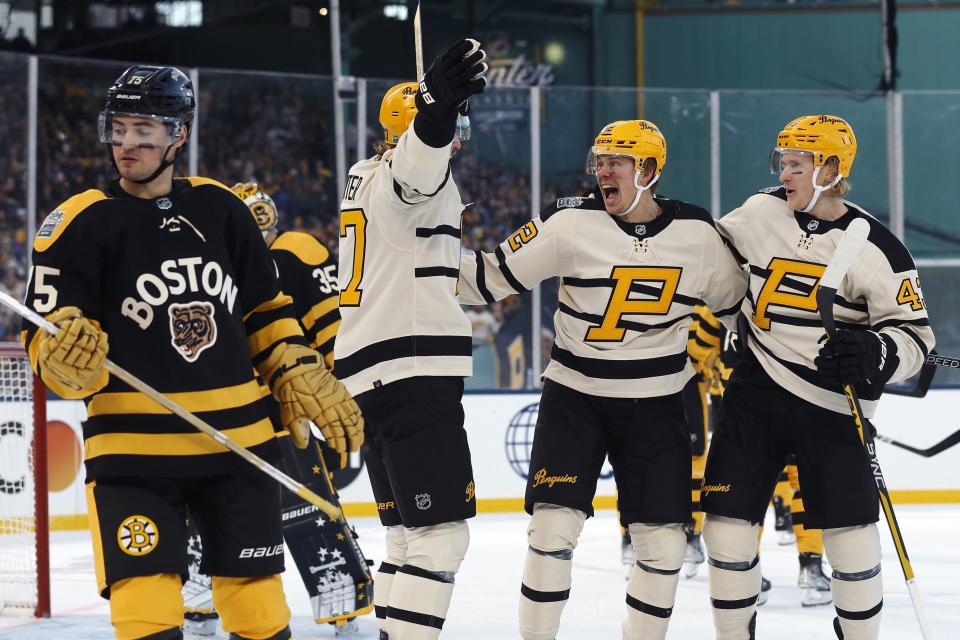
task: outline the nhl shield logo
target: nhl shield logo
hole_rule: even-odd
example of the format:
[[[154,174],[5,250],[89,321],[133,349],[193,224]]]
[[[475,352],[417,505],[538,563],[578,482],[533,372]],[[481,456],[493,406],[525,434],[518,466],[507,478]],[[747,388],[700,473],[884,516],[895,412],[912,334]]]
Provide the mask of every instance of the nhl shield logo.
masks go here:
[[[424,511],[430,509],[432,505],[431,497],[429,493],[422,494],[415,494],[415,503],[417,508]]]
[[[156,200],[156,204],[160,210],[168,210],[173,207],[172,202],[169,198],[164,197]]]
[[[639,225],[636,225],[634,231],[636,235],[640,236],[645,235],[647,230],[645,225],[641,224],[637,224]]]
[[[809,231],[815,231],[819,226],[819,221],[817,220],[811,220],[806,226]]]

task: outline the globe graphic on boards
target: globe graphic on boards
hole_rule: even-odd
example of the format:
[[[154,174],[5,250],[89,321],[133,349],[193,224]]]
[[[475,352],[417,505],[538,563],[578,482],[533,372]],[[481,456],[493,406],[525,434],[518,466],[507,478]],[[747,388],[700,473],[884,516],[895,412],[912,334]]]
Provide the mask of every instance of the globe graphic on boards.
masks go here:
[[[535,427],[537,423],[539,403],[532,403],[519,410],[511,419],[505,433],[505,449],[507,458],[513,470],[524,479],[528,478],[529,466]]]

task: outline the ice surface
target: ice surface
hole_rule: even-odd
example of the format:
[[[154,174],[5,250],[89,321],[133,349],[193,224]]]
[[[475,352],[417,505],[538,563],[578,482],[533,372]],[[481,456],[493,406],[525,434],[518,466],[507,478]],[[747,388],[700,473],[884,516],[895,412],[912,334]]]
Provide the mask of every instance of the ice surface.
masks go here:
[[[471,547],[460,573],[442,639],[499,640],[518,638],[516,615],[524,553],[526,514],[484,514],[471,521]],[[0,639],[77,640],[113,638],[107,604],[97,596],[88,532],[60,532],[52,535],[52,619],[42,620],[0,617]],[[571,598],[565,610],[558,640],[614,640],[621,637],[619,627],[624,614],[625,575],[620,564],[619,533],[614,512],[603,511],[588,521],[575,554]],[[960,551],[957,546],[957,533],[960,529],[960,506],[903,506],[896,509],[936,638],[944,640],[960,639]],[[769,601],[759,612],[758,638],[776,640],[832,639],[833,606],[801,609],[796,583],[798,571],[795,547],[777,547],[771,520],[761,549],[763,573],[774,585]],[[881,521],[885,599],[881,637],[890,640],[913,640],[921,637],[888,532]],[[713,638],[705,566],[695,579],[681,580],[668,638],[672,640],[699,640]],[[313,624],[308,598],[295,570],[288,570],[283,579],[294,618],[292,626],[296,640],[333,637],[333,628]],[[381,529],[374,519],[354,519],[365,554],[379,563],[384,551]],[[377,633],[373,615],[361,618],[359,640],[376,639]],[[293,568],[292,558],[287,557],[287,567]]]

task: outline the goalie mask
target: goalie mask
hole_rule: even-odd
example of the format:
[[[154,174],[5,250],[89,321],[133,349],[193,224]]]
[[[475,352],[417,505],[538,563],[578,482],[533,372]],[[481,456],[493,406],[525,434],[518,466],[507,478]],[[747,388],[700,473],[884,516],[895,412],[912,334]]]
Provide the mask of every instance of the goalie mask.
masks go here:
[[[402,135],[412,123],[417,111],[414,99],[418,90],[418,82],[405,82],[396,85],[389,89],[382,100],[379,115],[379,121],[384,131],[384,139],[390,145],[396,145]],[[468,115],[469,107],[466,102],[460,109],[457,120],[456,135],[461,141],[469,140],[471,133],[470,119]]]
[[[771,151],[770,168],[773,174],[780,175],[784,168],[784,156],[793,154],[812,157],[814,168],[812,176],[814,194],[810,202],[802,211],[808,213],[812,210],[822,193],[838,185],[841,179],[849,177],[857,150],[857,142],[852,128],[844,119],[829,115],[810,115],[797,118],[787,124],[777,137],[776,147]],[[835,179],[826,185],[817,185],[819,173],[830,157],[836,157],[838,161],[838,173]]]
[[[278,221],[278,210],[272,198],[260,189],[257,183],[237,183],[231,189],[247,206],[264,236],[277,227]]]
[[[126,70],[108,90],[103,111],[99,114],[98,123],[99,141],[111,147],[122,145],[131,141],[141,148],[164,148],[164,154],[158,169],[147,178],[134,181],[143,184],[151,182],[173,163],[183,150],[184,146],[179,147],[173,159],[167,161],[166,156],[172,146],[185,137],[195,115],[196,102],[191,81],[185,74],[176,68],[144,65],[136,65]]]
[[[597,176],[597,161],[599,156],[611,156],[629,158],[634,162],[634,184],[638,190],[632,204],[620,216],[628,215],[638,204],[643,192],[654,186],[659,178],[666,161],[666,140],[656,125],[646,120],[628,120],[613,122],[605,126],[596,137],[593,145],[588,152],[586,162],[586,173]],[[654,174],[648,185],[644,186],[640,183],[647,160],[655,160]]]

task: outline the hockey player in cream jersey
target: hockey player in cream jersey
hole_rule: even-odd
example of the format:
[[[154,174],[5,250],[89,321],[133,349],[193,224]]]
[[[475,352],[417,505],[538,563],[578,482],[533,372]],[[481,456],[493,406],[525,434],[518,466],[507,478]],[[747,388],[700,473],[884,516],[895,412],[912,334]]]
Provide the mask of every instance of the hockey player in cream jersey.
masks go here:
[[[877,489],[841,388],[841,381],[855,385],[867,418],[873,414],[884,385],[916,374],[934,343],[914,262],[906,247],[875,218],[843,198],[858,145],[851,126],[839,117],[823,115],[798,117],[779,133],[771,164],[783,186],[758,193],[720,220],[720,228],[749,268],[749,289],[742,308],[740,342],[748,347],[726,387],[722,417],[711,444],[700,502],[707,514],[703,535],[708,548],[711,596],[718,639],[729,640],[752,638],[753,610],[761,579],[756,557],[757,530],[787,456],[795,453],[805,506],[805,525],[823,529],[823,543],[833,569],[832,589],[837,615],[834,626],[838,636],[847,640],[873,640],[878,638],[882,597]],[[840,285],[834,309],[840,331],[828,341],[816,309],[815,291],[844,230],[855,217],[870,223],[869,242]]]
[[[386,92],[379,115],[386,134],[381,154],[351,167],[340,212],[340,310],[342,320],[335,347],[335,370],[365,412],[369,445],[363,451],[382,525],[387,527],[387,556],[376,575],[375,610],[383,637],[392,640],[431,640],[439,636],[453,591],[453,582],[469,543],[466,520],[476,514],[475,492],[461,401],[464,377],[471,375],[472,327],[455,296],[460,252],[460,219],[464,207],[451,174],[450,157],[459,144],[455,132],[467,99],[484,88],[485,54],[474,39],[457,42],[435,62],[420,83],[403,83]]]
[[[693,306],[704,303],[718,310],[718,317],[732,319],[745,291],[741,271],[706,211],[690,204],[652,195],[666,160],[666,141],[655,125],[644,120],[617,121],[602,128],[588,157],[588,172],[597,175],[598,188],[587,198],[563,198],[507,238],[492,255],[478,252],[461,258],[461,303],[486,304],[524,290],[549,277],[562,277],[555,320],[556,340],[548,366],[534,439],[524,508],[532,515],[528,531],[528,550],[521,589],[520,634],[525,640],[553,640],[557,635],[562,611],[570,591],[572,554],[586,517],[593,515],[592,503],[602,462],[609,455],[617,483],[621,523],[629,529],[636,559],[627,588],[627,616],[622,629],[627,640],[663,639],[667,633],[686,541],[681,525],[690,519],[690,443],[686,436],[681,390],[695,374],[687,356],[687,330]]]

